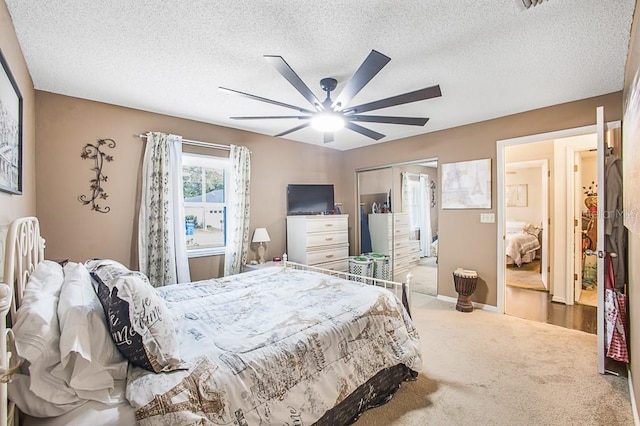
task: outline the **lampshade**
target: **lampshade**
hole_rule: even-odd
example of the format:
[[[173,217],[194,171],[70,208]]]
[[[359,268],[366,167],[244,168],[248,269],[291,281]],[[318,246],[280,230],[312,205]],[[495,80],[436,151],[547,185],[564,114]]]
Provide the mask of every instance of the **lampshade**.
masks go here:
[[[266,229],[267,228],[256,228],[254,232],[252,242],[269,242],[270,238]]]

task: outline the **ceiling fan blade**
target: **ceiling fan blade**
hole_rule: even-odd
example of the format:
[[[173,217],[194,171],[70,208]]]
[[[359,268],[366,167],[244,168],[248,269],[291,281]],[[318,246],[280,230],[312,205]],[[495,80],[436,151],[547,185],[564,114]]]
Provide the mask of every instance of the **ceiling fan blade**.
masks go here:
[[[383,116],[361,115],[350,115],[346,117],[349,120],[365,122],[383,123],[394,124],[410,125],[419,126],[424,126],[430,118],[412,117],[405,117]]]
[[[239,120],[265,119],[298,119],[302,120],[305,119],[309,119],[312,117],[310,116],[240,116],[238,117],[229,117],[230,119]]]
[[[391,59],[388,57],[374,50],[372,50],[368,56],[358,69],[355,72],[332,105],[334,108],[340,104],[340,107],[345,107],[359,92]]]
[[[288,130],[275,135],[274,136],[274,137],[278,137],[286,135],[302,129],[307,127],[310,125],[310,121],[305,123]]]
[[[279,106],[296,110],[300,112],[307,113],[311,114],[315,112],[307,109],[292,105],[269,99],[246,93],[223,87],[219,87],[219,91],[236,95],[239,95],[251,99],[271,104]]]
[[[356,132],[375,140],[379,140],[386,136],[382,134],[348,121],[345,123],[345,127]]]
[[[325,132],[324,135],[324,144],[329,143],[334,141],[334,133]]]
[[[376,101],[348,108],[344,109],[342,113],[349,114],[353,113],[358,114],[364,112],[395,106],[438,97],[442,96],[439,84],[430,87],[414,91]]]
[[[318,110],[322,110],[321,102],[318,99],[305,83],[300,78],[293,70],[284,59],[280,56],[265,55],[264,58],[291,84],[296,88],[300,94]]]

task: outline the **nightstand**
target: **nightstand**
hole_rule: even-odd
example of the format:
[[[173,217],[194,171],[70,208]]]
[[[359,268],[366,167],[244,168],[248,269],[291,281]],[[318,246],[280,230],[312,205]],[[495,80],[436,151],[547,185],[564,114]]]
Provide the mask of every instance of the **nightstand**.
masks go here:
[[[275,266],[281,266],[282,262],[267,261],[263,264],[249,264],[243,265],[242,270],[244,272],[259,270],[260,269]]]

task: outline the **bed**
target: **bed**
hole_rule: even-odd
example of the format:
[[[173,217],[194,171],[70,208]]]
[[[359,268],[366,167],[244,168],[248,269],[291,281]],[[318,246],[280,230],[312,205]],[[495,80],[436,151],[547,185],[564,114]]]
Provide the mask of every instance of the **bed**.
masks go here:
[[[113,261],[101,259],[63,265],[44,259],[44,243],[35,217],[13,221],[8,234],[4,278],[10,285],[0,285],[0,312],[8,317],[9,328],[0,331],[13,338],[0,342],[4,383],[0,384],[0,398],[7,403],[2,405],[0,424],[20,411],[25,425],[90,424],[225,424],[244,425],[287,424],[350,424],[366,409],[387,401],[403,381],[415,379],[422,366],[419,337],[411,321],[409,284],[358,277],[359,283],[347,274],[313,268],[285,261],[281,267],[267,268],[230,277],[152,289],[144,276]]]
[[[541,248],[539,237],[541,229],[536,226],[524,221],[507,221],[505,237],[505,252],[507,265],[515,265],[519,267],[524,263],[531,263],[536,257],[536,251]]]

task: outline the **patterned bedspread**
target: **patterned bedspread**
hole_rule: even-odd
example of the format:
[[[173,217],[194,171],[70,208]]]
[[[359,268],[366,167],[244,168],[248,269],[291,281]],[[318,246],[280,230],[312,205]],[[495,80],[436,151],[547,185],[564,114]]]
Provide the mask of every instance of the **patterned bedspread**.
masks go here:
[[[136,416],[141,425],[231,424],[242,425],[288,424],[310,425],[379,371],[401,363],[415,371],[421,371],[422,362],[418,335],[404,308],[392,293],[384,289],[310,272],[274,267],[221,279],[165,287],[158,290],[172,313],[179,338],[182,358],[189,364],[188,370],[157,374],[135,367],[130,368],[127,397],[136,410]]]
[[[537,237],[528,233],[506,233],[505,249],[506,255],[510,257],[518,267],[522,265],[522,256],[530,251],[534,251],[540,248],[540,244]]]

